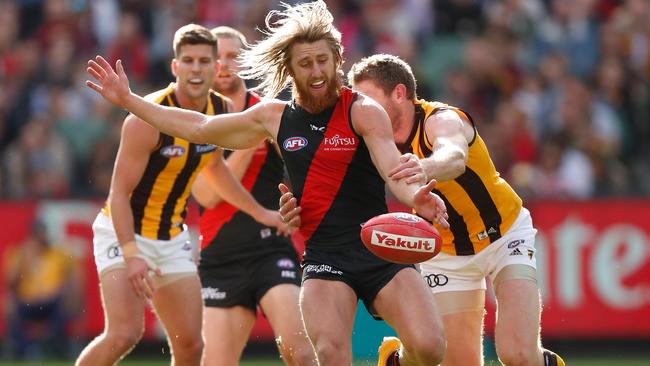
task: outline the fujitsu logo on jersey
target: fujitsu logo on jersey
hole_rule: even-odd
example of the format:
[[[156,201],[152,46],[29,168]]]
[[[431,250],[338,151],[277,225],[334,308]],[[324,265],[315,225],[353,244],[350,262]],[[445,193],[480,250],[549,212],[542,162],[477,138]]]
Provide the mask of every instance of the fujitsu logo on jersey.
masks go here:
[[[283,142],[283,146],[284,150],[289,151],[296,151],[301,149],[307,146],[308,142],[306,138],[297,136],[293,137],[289,137]]]
[[[160,150],[160,154],[168,158],[173,158],[180,157],[184,155],[186,150],[185,147],[177,145],[169,145],[171,146],[166,146]]]
[[[375,230],[372,231],[371,244],[388,248],[420,252],[433,253],[435,248],[430,239],[418,237],[414,237],[403,235],[398,235]]]
[[[356,147],[357,143],[357,139],[353,137],[342,137],[337,134],[331,137],[325,137],[323,141],[324,147],[325,145],[325,150],[352,150]]]

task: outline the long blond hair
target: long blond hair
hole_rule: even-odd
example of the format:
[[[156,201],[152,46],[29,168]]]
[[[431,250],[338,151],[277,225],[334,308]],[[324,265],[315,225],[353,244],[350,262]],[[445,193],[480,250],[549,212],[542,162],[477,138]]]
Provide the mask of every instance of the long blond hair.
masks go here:
[[[341,34],[335,27],[333,23],[333,17],[322,0],[300,4],[293,6],[282,3],[284,10],[273,10],[268,13],[265,20],[265,30],[259,29],[266,37],[241,53],[240,62],[243,70],[238,73],[242,79],[260,79],[261,81],[256,88],[268,97],[275,97],[293,81],[290,72],[290,47],[297,42],[304,42],[311,43],[321,40],[325,40],[332,51],[338,68],[342,61],[343,48],[341,42]]]

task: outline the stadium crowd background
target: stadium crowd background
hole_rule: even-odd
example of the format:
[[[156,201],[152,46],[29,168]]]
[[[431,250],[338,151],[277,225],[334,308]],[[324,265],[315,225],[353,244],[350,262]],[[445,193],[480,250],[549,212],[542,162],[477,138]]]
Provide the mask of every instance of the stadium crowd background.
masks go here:
[[[328,0],[328,4],[343,34],[346,62],[344,69],[363,56],[379,52],[397,54],[413,65],[418,77],[421,98],[444,101],[470,111],[487,143],[498,169],[525,198],[585,198],[618,195],[650,195],[650,125],[646,122],[650,113],[650,6],[646,0],[504,0],[500,1],[440,0]],[[265,13],[279,3],[271,0],[170,1],[104,0],[4,0],[0,2],[0,144],[1,167],[0,197],[9,199],[102,197],[106,195],[124,113],[108,106],[84,86],[86,60],[99,52],[112,60],[123,59],[135,91],[142,94],[159,88],[172,80],[169,70],[172,34],[181,25],[194,21],[207,26],[230,25],[242,30],[252,42],[261,36],[254,28],[263,23]]]

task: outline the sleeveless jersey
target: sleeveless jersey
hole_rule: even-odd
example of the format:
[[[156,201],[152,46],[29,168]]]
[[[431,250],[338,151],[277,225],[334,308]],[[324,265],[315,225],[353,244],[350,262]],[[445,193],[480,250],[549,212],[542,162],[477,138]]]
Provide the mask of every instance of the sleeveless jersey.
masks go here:
[[[250,216],[224,201],[213,208],[209,209],[201,207],[200,228],[202,253],[201,257],[202,263],[212,262],[217,259],[220,263],[242,257],[262,256],[278,250],[274,247],[260,244],[259,239],[276,238],[276,230],[259,223]],[[264,145],[256,150],[250,163],[241,181],[242,185],[249,191],[259,204],[268,209],[277,210],[280,194],[277,186],[282,181],[284,172],[284,163],[272,144],[268,140]],[[246,95],[245,110],[260,101],[260,97],[249,90]],[[290,247],[289,240],[281,239]],[[228,155],[233,151],[227,150],[224,155]]]
[[[359,243],[360,225],[372,217],[387,212],[385,197],[385,184],[375,167],[363,139],[353,130],[350,115],[351,107],[358,95],[347,88],[342,88],[340,96],[336,105],[318,114],[311,114],[293,102],[288,103],[283,112],[277,137],[292,185],[292,191],[302,209],[300,231],[305,240],[307,248],[338,248]]]
[[[160,132],[159,140],[156,148],[152,151],[141,179],[131,194],[130,203],[134,219],[134,229],[135,233],[147,238],[157,240],[169,240],[186,229],[184,223],[187,212],[187,201],[192,184],[198,173],[212,157],[212,153],[217,147],[210,144],[195,144],[183,139],[171,136]],[[162,105],[175,107],[179,106],[172,83],[167,88],[151,94],[146,98]],[[211,91],[208,98],[208,102],[203,113],[210,115],[223,113],[227,110],[225,101],[221,95]],[[108,209],[106,205],[103,212],[108,213]]]
[[[441,103],[419,100],[415,102],[415,124],[407,145],[400,147],[403,153],[410,152],[421,158],[428,157],[432,151],[424,126],[425,120],[438,111],[446,109],[451,110],[470,121],[474,129],[474,139],[470,142],[465,172],[454,180],[438,181],[433,192],[441,197],[446,204],[449,220],[450,228],[446,229],[434,224],[442,236],[443,242],[442,251],[454,255],[473,255],[501,237],[502,233],[506,232],[514,222],[522,206],[522,200],[505,180],[501,178],[494,165],[484,142],[480,136],[470,115],[458,108]]]

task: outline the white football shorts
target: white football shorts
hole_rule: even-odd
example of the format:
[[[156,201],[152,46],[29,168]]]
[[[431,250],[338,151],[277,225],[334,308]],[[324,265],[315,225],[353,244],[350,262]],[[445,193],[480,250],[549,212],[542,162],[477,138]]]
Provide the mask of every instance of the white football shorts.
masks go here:
[[[530,212],[523,206],[517,218],[509,230],[500,238],[475,255],[457,256],[441,252],[435,257],[420,264],[421,274],[433,293],[486,289],[486,277],[490,277],[493,282],[499,272],[508,265],[519,264],[531,267],[536,270],[535,244],[535,237],[537,230],[533,227]]]
[[[188,230],[185,230],[170,240],[152,240],[136,234],[135,239],[139,251],[157,265],[163,275],[183,273],[197,273],[197,268],[192,255],[193,253]],[[93,241],[95,261],[100,278],[104,270],[118,268],[124,268],[125,264],[111,219],[100,211],[92,226],[94,236]]]

